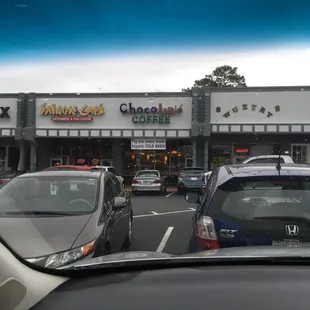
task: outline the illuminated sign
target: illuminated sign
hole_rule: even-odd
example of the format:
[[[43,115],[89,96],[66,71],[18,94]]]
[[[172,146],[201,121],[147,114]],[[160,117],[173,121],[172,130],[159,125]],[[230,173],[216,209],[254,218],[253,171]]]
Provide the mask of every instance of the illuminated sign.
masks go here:
[[[56,122],[79,121],[92,121],[94,116],[99,116],[104,114],[105,112],[104,108],[102,104],[95,106],[84,105],[80,107],[73,105],[65,106],[67,105],[61,105],[51,104],[49,105],[45,104],[41,104],[41,108],[40,113],[41,116],[51,116],[51,120]]]
[[[122,103],[119,108],[120,112],[124,114],[129,114],[133,115],[132,118],[132,122],[141,124],[146,123],[170,124],[170,116],[172,115],[181,114],[183,111],[183,105],[163,107],[162,103],[160,103],[156,106],[148,107],[143,107],[139,106],[135,107],[132,103]],[[147,115],[140,115],[145,114]]]
[[[249,104],[242,104],[240,107],[236,106],[231,109],[223,114],[223,117],[228,118],[231,116],[231,112],[234,113],[236,113],[240,111],[245,111],[249,110],[254,111],[258,111],[258,112],[263,114],[268,118],[272,117],[276,112],[280,112],[280,106],[278,105],[274,106],[273,109],[269,110],[262,106],[259,107],[255,104],[247,105]],[[222,113],[221,108],[222,107],[216,107],[216,113]]]
[[[245,148],[243,149],[236,149],[235,152],[238,153],[248,153],[249,151],[249,149]]]
[[[0,117],[1,119],[6,118],[10,118],[9,113],[8,115],[8,110],[9,112],[10,107],[0,107]]]

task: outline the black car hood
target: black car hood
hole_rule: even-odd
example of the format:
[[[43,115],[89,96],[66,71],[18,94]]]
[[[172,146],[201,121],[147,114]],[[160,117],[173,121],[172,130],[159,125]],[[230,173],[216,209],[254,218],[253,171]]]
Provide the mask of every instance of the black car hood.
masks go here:
[[[172,260],[184,260],[194,258],[204,258],[208,259],[227,258],[246,258],[279,257],[305,257],[310,258],[310,248],[296,248],[264,246],[259,246],[255,247],[249,247],[229,248],[192,253],[178,256],[165,253],[151,252],[125,252],[103,256],[91,259],[85,259],[62,268],[79,267],[103,264],[108,264],[108,265],[119,262],[134,261],[138,261],[159,260],[163,259]]]
[[[89,213],[88,215],[48,217],[10,217],[0,217],[0,235],[17,254],[24,258],[31,258],[44,256],[64,251],[69,250],[91,216]]]

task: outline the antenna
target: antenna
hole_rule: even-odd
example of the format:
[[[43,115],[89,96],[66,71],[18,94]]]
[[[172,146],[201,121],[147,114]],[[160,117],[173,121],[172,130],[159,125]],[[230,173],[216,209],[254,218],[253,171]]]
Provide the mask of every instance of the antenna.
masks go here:
[[[277,170],[280,176],[281,164],[281,153],[279,149],[279,154],[278,161],[276,167]]]

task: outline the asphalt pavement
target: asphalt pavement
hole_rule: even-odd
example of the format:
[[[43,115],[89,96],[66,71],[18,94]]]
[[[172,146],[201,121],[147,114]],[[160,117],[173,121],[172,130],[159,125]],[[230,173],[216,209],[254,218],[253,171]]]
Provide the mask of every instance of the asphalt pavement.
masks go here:
[[[191,231],[191,222],[195,209],[196,205],[186,202],[182,196],[179,196],[174,192],[161,196],[148,195],[138,196],[132,196],[131,199],[134,213],[133,230],[133,240],[130,251],[155,251],[177,255],[186,254],[188,251],[188,247]]]

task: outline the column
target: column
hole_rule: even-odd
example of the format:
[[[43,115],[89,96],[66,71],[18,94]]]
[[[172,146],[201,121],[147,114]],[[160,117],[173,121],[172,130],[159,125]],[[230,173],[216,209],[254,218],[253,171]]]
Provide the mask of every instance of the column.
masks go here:
[[[27,158],[26,153],[26,147],[25,142],[23,139],[20,143],[19,162],[18,170],[21,171],[23,171],[27,170],[26,163]]]
[[[35,144],[33,142],[30,147],[30,171],[33,172],[37,170],[36,168],[37,160],[37,148]]]
[[[122,139],[120,138],[114,138],[112,144],[112,165],[115,169],[117,173],[122,174],[123,166],[123,150]]]

